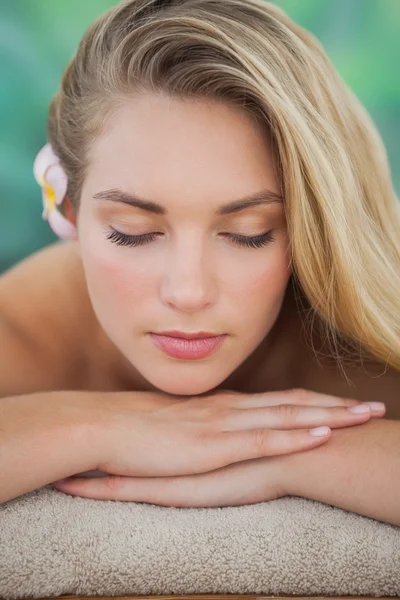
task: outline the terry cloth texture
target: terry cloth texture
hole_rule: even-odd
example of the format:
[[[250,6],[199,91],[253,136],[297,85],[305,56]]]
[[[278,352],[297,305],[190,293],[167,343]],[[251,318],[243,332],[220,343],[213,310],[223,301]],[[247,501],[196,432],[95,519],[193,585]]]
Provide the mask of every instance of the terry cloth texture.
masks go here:
[[[210,508],[176,508],[144,503],[94,500],[67,495],[47,485],[0,505],[0,598],[10,599],[74,595],[89,596],[193,594],[359,595],[380,596],[400,596],[400,528],[322,503],[290,495],[273,501],[234,507]]]

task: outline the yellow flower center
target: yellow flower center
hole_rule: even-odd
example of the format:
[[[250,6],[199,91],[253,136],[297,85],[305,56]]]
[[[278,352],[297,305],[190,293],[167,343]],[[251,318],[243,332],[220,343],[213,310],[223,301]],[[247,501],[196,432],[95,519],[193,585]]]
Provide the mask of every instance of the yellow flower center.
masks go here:
[[[55,208],[56,204],[56,196],[54,190],[51,186],[46,183],[44,183],[43,187],[45,192],[45,196],[46,198],[48,210],[52,210]]]

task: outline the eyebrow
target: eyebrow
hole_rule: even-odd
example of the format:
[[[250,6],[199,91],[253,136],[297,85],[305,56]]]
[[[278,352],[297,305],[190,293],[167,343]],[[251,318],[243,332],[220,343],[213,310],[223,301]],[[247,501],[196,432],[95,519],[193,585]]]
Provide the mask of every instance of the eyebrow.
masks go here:
[[[141,198],[134,194],[117,189],[110,189],[95,193],[93,196],[94,200],[108,201],[125,204],[142,209],[142,210],[160,215],[167,215],[167,209],[156,202]],[[263,190],[219,207],[216,212],[217,215],[224,215],[241,211],[249,207],[265,204],[279,203],[283,203],[283,197],[280,195],[267,189]]]

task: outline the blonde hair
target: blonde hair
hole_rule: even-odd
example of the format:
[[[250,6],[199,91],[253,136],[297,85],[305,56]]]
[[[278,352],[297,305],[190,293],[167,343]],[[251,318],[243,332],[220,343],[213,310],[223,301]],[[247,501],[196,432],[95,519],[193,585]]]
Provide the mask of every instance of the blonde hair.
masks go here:
[[[329,343],[329,354],[340,364],[349,354],[352,361],[368,359],[400,370],[400,205],[394,191],[385,148],[379,134],[368,113],[337,73],[317,38],[292,21],[277,5],[261,0],[124,0],[96,19],[86,32],[75,55],[64,71],[60,88],[50,104],[48,126],[49,140],[65,169],[69,180],[68,197],[77,211],[91,143],[115,110],[128,98],[140,93],[163,93],[182,98],[211,98],[248,112],[272,139],[287,218],[293,272],[292,281],[307,304],[304,314],[312,323],[317,318]]]

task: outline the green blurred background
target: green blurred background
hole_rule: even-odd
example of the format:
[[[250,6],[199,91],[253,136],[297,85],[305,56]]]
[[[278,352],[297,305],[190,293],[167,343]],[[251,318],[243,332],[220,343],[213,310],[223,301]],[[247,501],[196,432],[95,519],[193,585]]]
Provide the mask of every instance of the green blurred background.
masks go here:
[[[57,240],[42,217],[41,190],[33,178],[32,165],[37,152],[46,142],[46,111],[51,98],[58,86],[61,74],[88,25],[100,14],[116,3],[116,0],[0,0],[0,175],[1,189],[0,212],[0,273],[37,249]],[[283,8],[293,19],[314,33],[321,41],[335,66],[369,111],[381,134],[387,149],[396,191],[400,193],[400,0],[275,0],[276,4]]]

